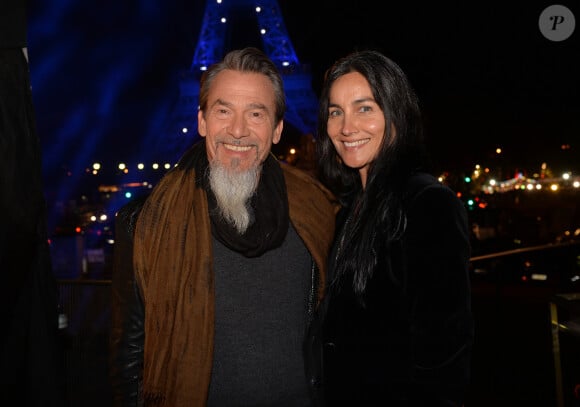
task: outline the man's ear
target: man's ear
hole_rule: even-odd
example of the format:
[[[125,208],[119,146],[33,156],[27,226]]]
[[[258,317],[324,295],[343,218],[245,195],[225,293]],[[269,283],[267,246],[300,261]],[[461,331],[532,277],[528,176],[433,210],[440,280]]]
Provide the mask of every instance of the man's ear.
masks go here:
[[[202,110],[198,110],[197,119],[198,117],[198,132],[200,136],[205,137],[207,133],[207,124],[204,118]]]
[[[280,120],[280,121],[274,130],[273,143],[274,144],[278,144],[281,139],[281,136],[283,128],[283,120]]]

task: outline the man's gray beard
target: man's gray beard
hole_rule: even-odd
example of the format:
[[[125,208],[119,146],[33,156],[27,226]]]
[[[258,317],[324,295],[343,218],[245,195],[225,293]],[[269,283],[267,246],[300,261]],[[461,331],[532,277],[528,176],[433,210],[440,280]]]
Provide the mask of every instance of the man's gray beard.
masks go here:
[[[210,174],[209,179],[211,188],[215,196],[220,213],[224,220],[233,225],[240,234],[243,234],[254,220],[254,214],[250,204],[250,200],[256,190],[259,180],[259,175],[261,166],[256,166],[244,171],[236,171],[237,163],[233,163],[232,168],[225,167],[221,162],[214,161],[210,163]]]

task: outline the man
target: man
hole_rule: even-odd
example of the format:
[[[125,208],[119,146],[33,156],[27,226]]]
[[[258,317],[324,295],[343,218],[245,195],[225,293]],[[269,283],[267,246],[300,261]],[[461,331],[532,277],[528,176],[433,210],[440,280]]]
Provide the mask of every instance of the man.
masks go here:
[[[0,4],[0,214],[0,269],[2,276],[0,299],[0,319],[2,326],[0,338],[0,405],[39,406],[61,406],[63,401],[62,355],[58,337],[58,294],[56,281],[53,275],[47,236],[46,209],[42,179],[40,141],[37,136],[30,81],[27,47],[28,43],[27,20],[28,2],[21,0],[3,0]]]
[[[122,209],[117,216],[111,340],[112,380],[116,405],[177,406],[227,406],[231,405],[292,406],[311,406],[308,384],[317,382],[309,373],[313,368],[302,354],[307,326],[323,292],[326,259],[333,235],[336,206],[329,192],[311,177],[293,167],[278,162],[269,151],[281,138],[285,108],[285,96],[281,77],[272,61],[258,49],[246,48],[228,53],[223,61],[211,67],[201,78],[198,127],[202,140],[185,153],[178,165],[162,179],[144,203],[134,202]]]

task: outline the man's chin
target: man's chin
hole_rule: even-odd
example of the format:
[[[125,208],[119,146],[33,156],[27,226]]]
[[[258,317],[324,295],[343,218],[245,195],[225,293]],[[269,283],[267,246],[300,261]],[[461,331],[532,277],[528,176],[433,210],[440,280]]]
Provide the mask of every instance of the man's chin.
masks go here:
[[[248,162],[240,160],[231,160],[225,163],[223,162],[220,163],[222,168],[229,173],[234,175],[239,174],[247,173],[256,171],[259,165],[255,161],[251,162]]]

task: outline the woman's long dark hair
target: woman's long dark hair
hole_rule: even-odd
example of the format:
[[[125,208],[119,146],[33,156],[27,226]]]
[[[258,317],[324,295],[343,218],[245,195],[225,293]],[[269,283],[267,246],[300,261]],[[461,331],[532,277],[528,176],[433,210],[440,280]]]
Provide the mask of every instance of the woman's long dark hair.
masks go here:
[[[353,275],[353,288],[358,295],[363,293],[378,261],[378,256],[384,255],[391,242],[399,238],[404,230],[406,222],[402,204],[404,184],[411,173],[423,167],[426,156],[423,141],[422,119],[417,97],[402,69],[394,62],[379,52],[372,50],[356,51],[337,61],[326,72],[320,96],[317,136],[318,172],[321,179],[336,195],[345,209],[351,211],[355,201],[357,206],[357,214],[348,221],[349,230],[335,261],[335,280],[340,282],[345,275]],[[352,169],[343,164],[327,133],[327,122],[329,114],[329,96],[332,85],[340,77],[351,72],[357,72],[364,76],[368,82],[375,100],[382,110],[385,118],[385,135],[376,158],[370,166],[365,189],[363,190],[358,169]],[[374,241],[377,235],[385,236],[386,241],[377,246]],[[387,269],[393,279],[392,271]]]

